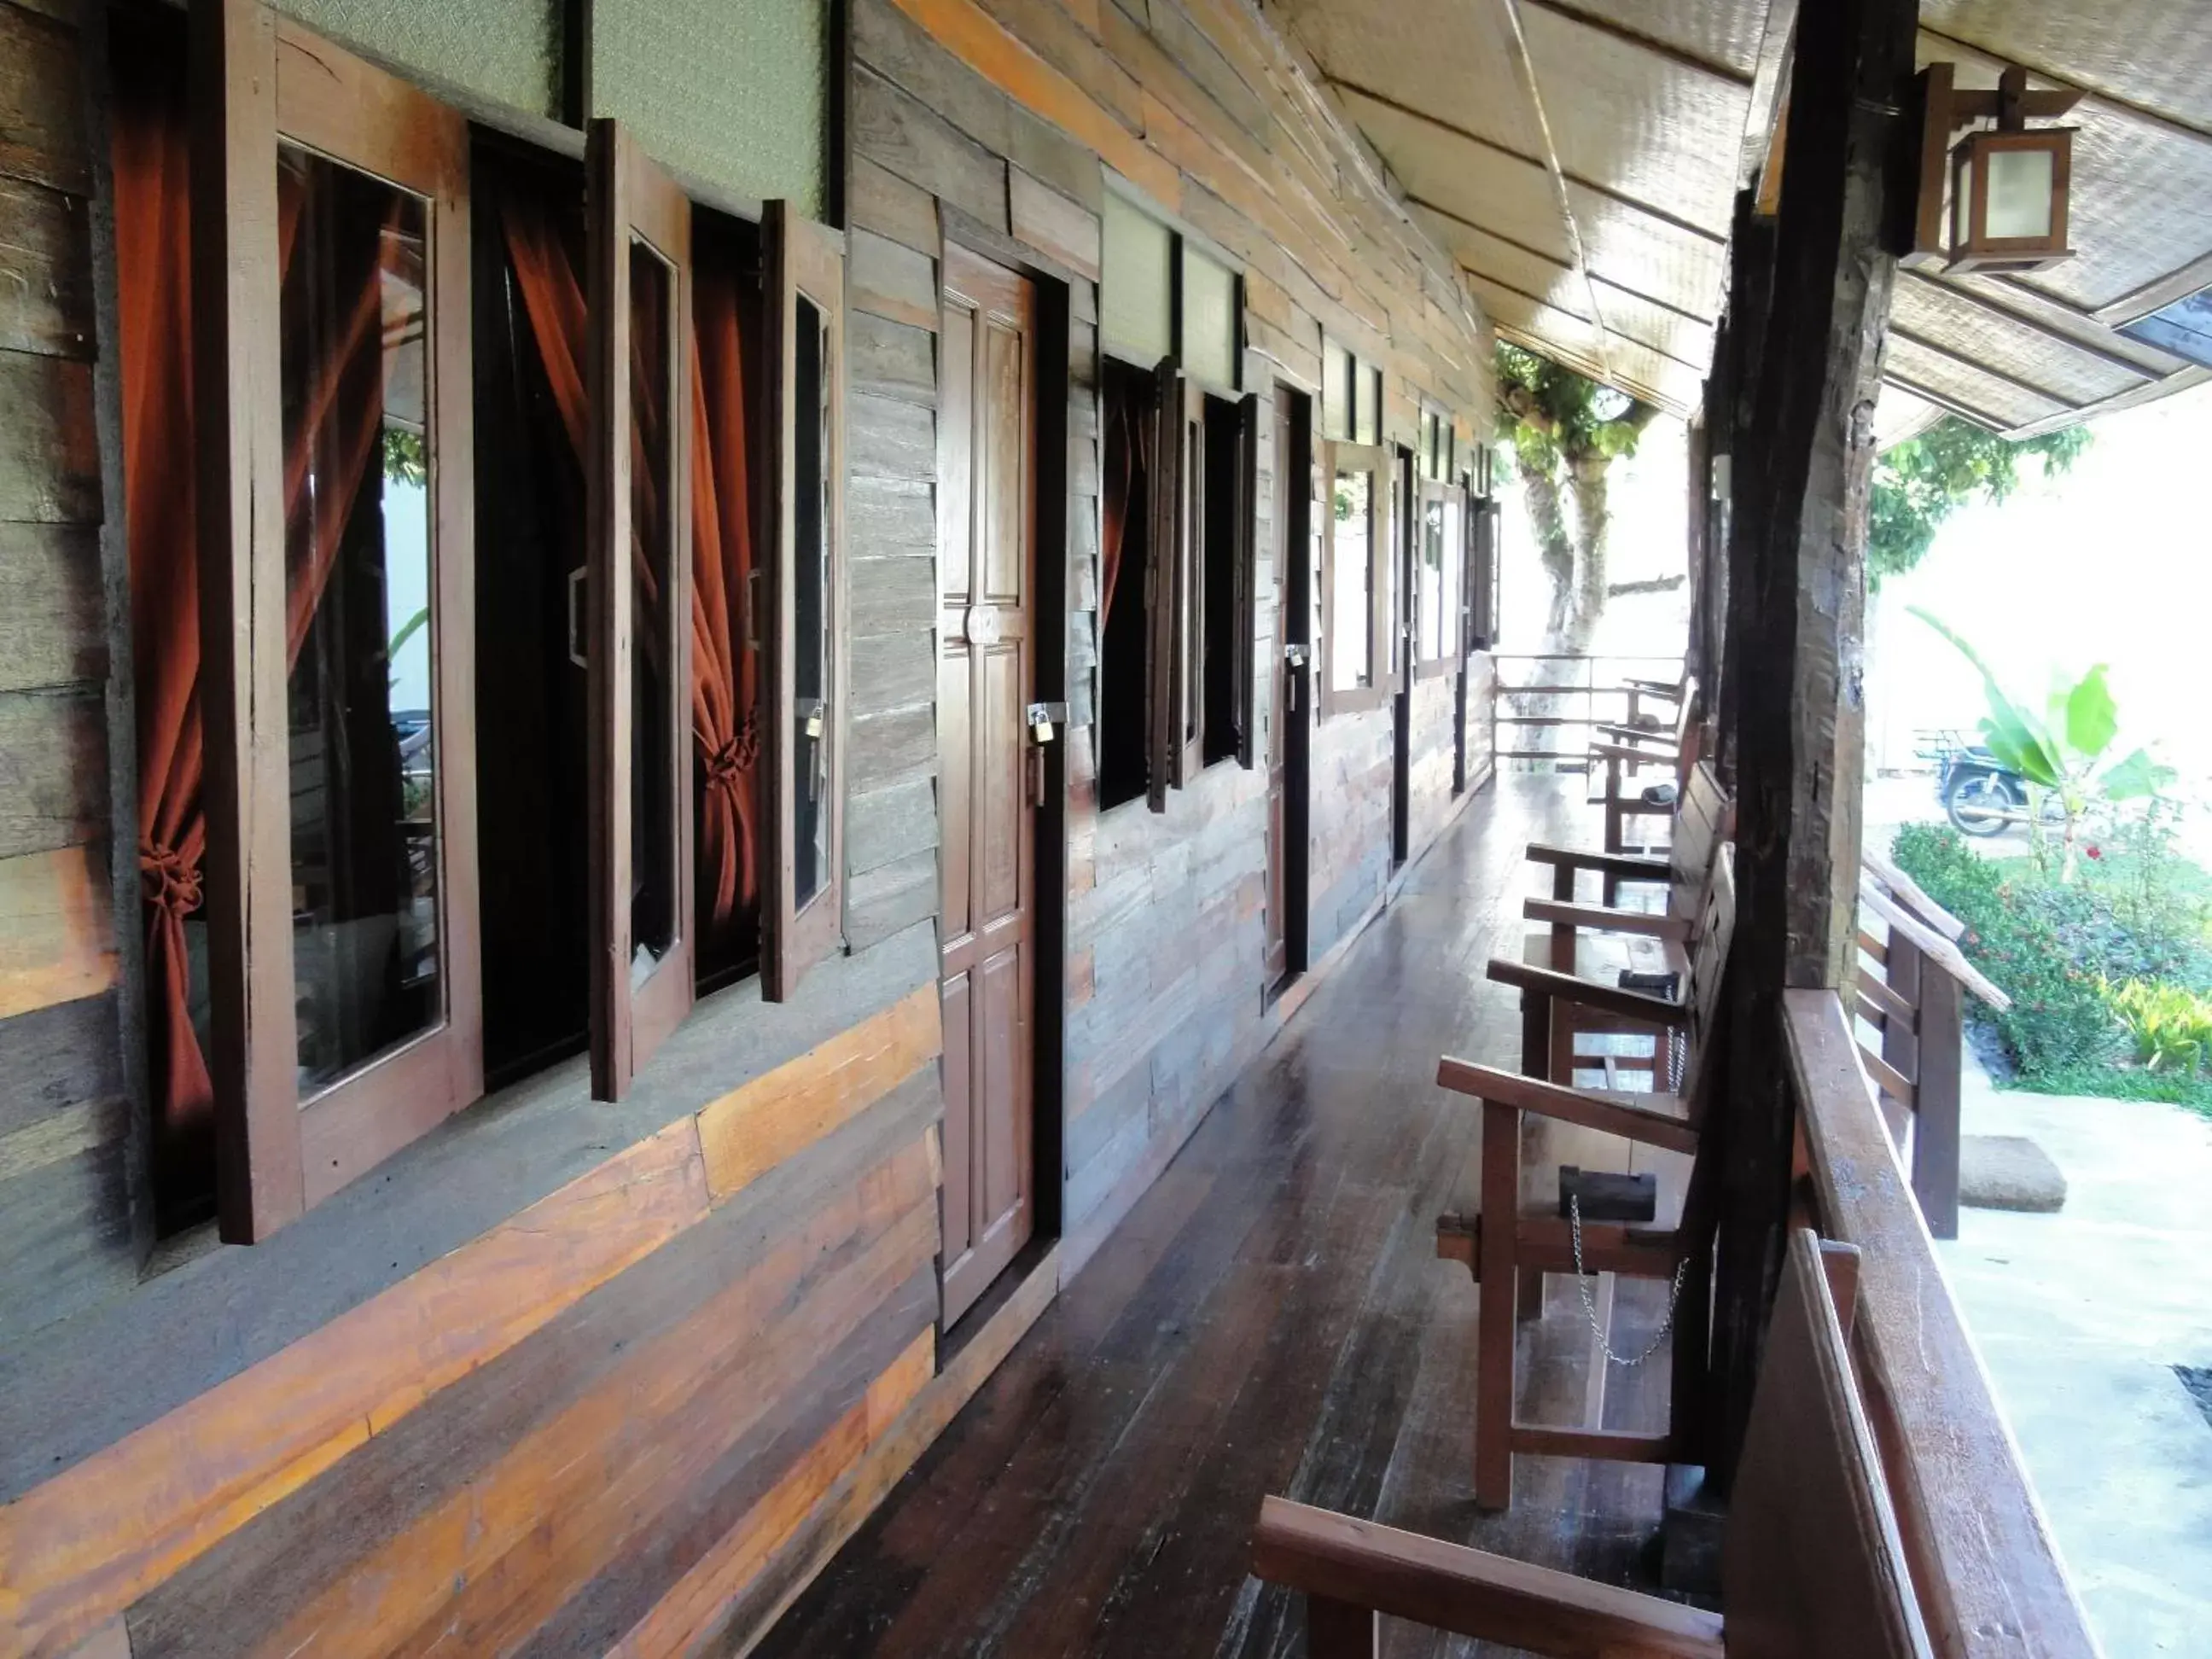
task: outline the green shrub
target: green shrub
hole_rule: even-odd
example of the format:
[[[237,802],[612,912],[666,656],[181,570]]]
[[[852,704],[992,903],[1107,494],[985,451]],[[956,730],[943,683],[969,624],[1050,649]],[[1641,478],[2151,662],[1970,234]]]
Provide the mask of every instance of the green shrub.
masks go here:
[[[2088,888],[2048,885],[2030,874],[2006,872],[1973,852],[1948,825],[1910,825],[1899,830],[1892,855],[1900,867],[1966,927],[1961,944],[1970,960],[2013,999],[2013,1007],[2001,1014],[1977,1010],[1995,1028],[2019,1072],[2028,1078],[2098,1063],[2110,1056],[2118,1028],[2100,988],[2103,978],[2143,976],[2124,965],[2113,975],[2111,958],[2134,955],[2110,925],[2110,906]]]
[[[2147,980],[2135,980],[2102,987],[2107,1005],[2133,1042],[2136,1062],[2152,1071],[2183,1072],[2196,1077],[2212,1041],[2212,999],[2197,994],[2184,987]]]

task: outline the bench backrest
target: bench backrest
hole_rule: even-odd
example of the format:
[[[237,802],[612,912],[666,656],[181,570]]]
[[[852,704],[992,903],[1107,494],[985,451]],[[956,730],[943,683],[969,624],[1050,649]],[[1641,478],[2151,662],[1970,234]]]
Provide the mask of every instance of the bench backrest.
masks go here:
[[[1736,921],[1732,842],[1723,840],[1714,849],[1708,878],[1703,884],[1681,995],[1689,1018],[1677,1035],[1669,1082],[1686,1100],[1691,1121],[1701,1123],[1707,1102],[1708,1082],[1717,1058],[1711,1053],[1723,979]]]
[[[1701,762],[1692,767],[1680,791],[1669,847],[1670,883],[1668,911],[1698,923],[1717,848],[1732,835],[1732,806],[1711,765]]]
[[[1801,1228],[1790,1238],[1723,1540],[1723,1606],[1729,1659],[1927,1659],[1933,1650],[1911,1585],[1875,1442],[1852,1376],[1848,1342],[1814,1233]]]

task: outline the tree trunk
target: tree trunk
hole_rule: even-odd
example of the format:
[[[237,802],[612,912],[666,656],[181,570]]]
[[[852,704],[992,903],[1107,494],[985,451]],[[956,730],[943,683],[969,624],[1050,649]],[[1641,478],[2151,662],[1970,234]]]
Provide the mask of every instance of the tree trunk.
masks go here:
[[[1573,611],[1575,550],[1567,532],[1557,476],[1551,471],[1538,470],[1522,461],[1518,466],[1542,568],[1551,591],[1547,628],[1547,641],[1556,648],[1563,647]]]
[[[1601,454],[1577,456],[1567,463],[1576,509],[1575,589],[1574,608],[1579,631],[1586,637],[1593,629],[1607,599],[1606,573],[1610,522],[1607,482],[1610,458]]]

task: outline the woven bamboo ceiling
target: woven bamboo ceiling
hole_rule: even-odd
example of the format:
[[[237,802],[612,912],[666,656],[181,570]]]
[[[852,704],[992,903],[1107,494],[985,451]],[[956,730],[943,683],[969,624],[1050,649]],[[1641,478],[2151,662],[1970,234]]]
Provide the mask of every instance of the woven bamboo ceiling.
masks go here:
[[[1795,0],[1275,0],[1340,106],[1395,176],[1416,216],[1455,257],[1501,334],[1681,415],[1697,407],[1723,294],[1733,198],[1766,158]],[[2212,377],[2212,371],[2121,329],[2212,283],[2212,5],[2157,0],[1923,0],[1920,59],[1954,62],[1960,87],[1990,87],[2007,62],[2028,67],[2031,85],[2076,88],[2069,261],[2022,276],[1899,274],[1879,430],[1899,437],[1948,410],[2016,436],[2051,429]]]

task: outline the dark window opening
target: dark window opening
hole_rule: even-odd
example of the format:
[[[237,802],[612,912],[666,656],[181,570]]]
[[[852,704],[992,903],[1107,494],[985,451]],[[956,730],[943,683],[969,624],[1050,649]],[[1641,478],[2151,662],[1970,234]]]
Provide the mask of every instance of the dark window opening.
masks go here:
[[[477,628],[476,718],[483,1036],[487,1087],[496,1088],[586,1048],[588,1022],[587,678],[581,665],[585,501],[582,456],[583,179],[574,165],[527,155],[504,141],[480,136],[472,165]],[[556,382],[579,388],[565,406]]]
[[[1150,489],[1147,450],[1153,393],[1152,374],[1109,358],[1102,376],[1105,519],[1101,573],[1098,684],[1096,723],[1098,806],[1102,811],[1145,795],[1148,781],[1146,592],[1153,563],[1149,543]]]
[[[1237,757],[1241,738],[1237,631],[1244,623],[1239,566],[1244,548],[1240,520],[1249,510],[1239,478],[1241,412],[1235,404],[1210,397],[1206,399],[1202,542],[1203,763],[1207,766]]]

